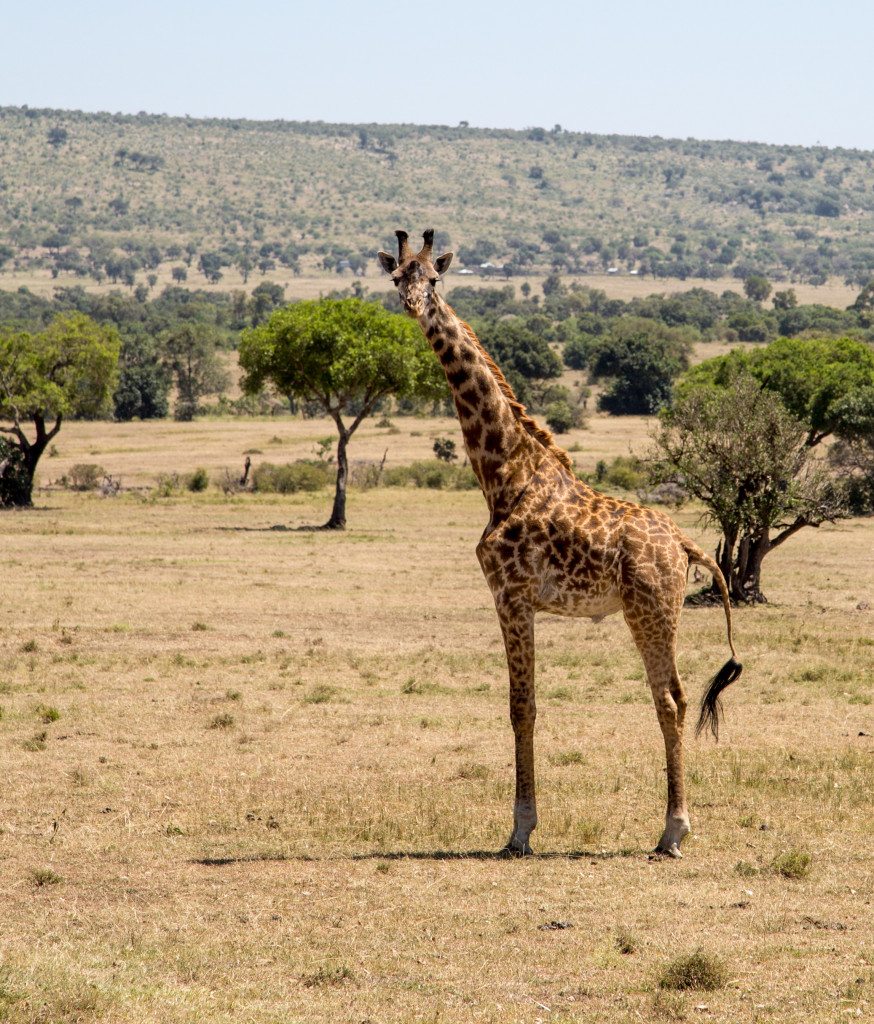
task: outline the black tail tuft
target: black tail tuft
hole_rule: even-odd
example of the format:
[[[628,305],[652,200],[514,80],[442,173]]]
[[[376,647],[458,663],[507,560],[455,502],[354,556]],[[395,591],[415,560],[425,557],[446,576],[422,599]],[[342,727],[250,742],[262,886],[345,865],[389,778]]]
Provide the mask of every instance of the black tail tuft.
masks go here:
[[[708,725],[714,738],[718,741],[719,731],[719,725],[723,714],[720,696],[721,692],[738,678],[742,671],[742,665],[733,657],[728,660],[711,681],[702,699],[699,718],[696,728],[696,736],[699,736]]]

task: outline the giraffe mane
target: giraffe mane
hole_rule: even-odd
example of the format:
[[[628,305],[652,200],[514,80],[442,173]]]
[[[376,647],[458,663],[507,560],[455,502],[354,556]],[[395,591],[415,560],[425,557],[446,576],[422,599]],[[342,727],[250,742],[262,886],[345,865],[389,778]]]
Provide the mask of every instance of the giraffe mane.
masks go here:
[[[508,401],[514,416],[529,434],[533,437],[558,461],[573,474],[575,469],[567,452],[556,444],[552,434],[547,428],[543,427],[528,413],[526,408],[518,399],[503,373],[486,350],[470,325],[463,321],[459,320],[464,331],[483,357],[500,390]]]

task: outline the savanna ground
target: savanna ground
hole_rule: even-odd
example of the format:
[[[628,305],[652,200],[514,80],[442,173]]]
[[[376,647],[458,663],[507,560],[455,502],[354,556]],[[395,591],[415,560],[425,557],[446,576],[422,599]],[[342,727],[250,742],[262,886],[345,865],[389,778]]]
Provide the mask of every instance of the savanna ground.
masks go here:
[[[334,291],[351,288],[357,280],[368,291],[376,293],[394,293],[389,279],[380,273],[375,256],[365,278],[356,278],[349,272],[338,274],[317,271],[314,261],[305,262],[303,274],[296,275],[289,269],[280,267],[266,275],[251,273],[246,281],[236,268],[226,268],[219,283],[211,284],[193,268],[183,287],[211,292],[246,291],[250,294],[263,280],[283,285],[286,300],[317,299]],[[712,279],[688,278],[684,280],[633,275],[609,275],[605,273],[582,275],[568,280],[590,288],[603,290],[609,298],[627,301],[655,294],[677,294],[699,287],[719,295],[728,290],[741,293],[744,285],[735,277]],[[90,293],[98,294],[124,290],[123,286],[108,281],[98,284],[65,273],[54,278],[48,270],[17,271],[0,269],[0,288],[12,292],[24,287],[45,298],[51,298],[57,288],[80,285]],[[775,288],[792,288],[801,304],[820,304],[842,309],[852,305],[860,290],[833,278],[823,285],[780,282]],[[505,278],[460,275],[452,269],[444,280],[446,292],[456,287],[493,288],[513,287],[518,298],[523,284],[530,285],[532,295],[542,295],[543,273]],[[158,295],[165,287],[175,287],[169,264],[163,264],[156,272],[157,281],[151,294]],[[146,275],[143,271],[137,278],[138,283],[146,284]]]
[[[620,616],[598,624],[548,617],[538,619],[538,756],[540,815],[533,858],[509,862],[493,856],[510,832],[512,773],[504,659],[495,613],[473,551],[486,517],[480,493],[379,488],[351,493],[345,535],[274,529],[324,520],[330,494],[225,497],[218,489],[158,499],[149,489],[159,473],[240,467],[243,450],[276,463],[309,454],[330,426],[287,419],[120,425],[66,424],[40,474],[45,485],[79,462],[98,462],[133,489],[112,499],[50,488],[37,493],[35,510],[1,515],[4,615],[0,628],[0,1020],[12,1022],[303,1022],[840,1021],[869,1015],[874,1004],[872,619],[874,600],[874,522],[853,521],[800,534],[766,561],[767,607],[736,612],[736,636],[746,673],[728,693],[722,742],[687,740],[693,828],[680,863],[649,859],[664,811],[663,748],[642,669]],[[685,611],[678,663],[694,698],[727,656],[722,611]],[[396,419],[396,434],[368,423],[353,440],[351,456],[402,462],[429,455],[434,435],[455,435],[451,421]],[[644,422],[596,418],[568,441],[584,469],[641,444]],[[662,989],[658,983],[671,959],[697,951],[720,958],[728,973],[714,991]],[[695,539],[713,547],[693,508],[676,516]]]

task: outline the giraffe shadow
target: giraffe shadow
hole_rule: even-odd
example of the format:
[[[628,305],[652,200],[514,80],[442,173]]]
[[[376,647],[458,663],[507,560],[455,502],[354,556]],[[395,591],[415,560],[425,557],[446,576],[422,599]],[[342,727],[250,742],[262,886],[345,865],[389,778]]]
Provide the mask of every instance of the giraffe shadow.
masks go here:
[[[261,532],[282,533],[286,532],[301,533],[338,533],[335,529],[321,525],[313,525],[307,524],[295,526],[288,526],[284,524],[275,524],[270,526],[255,527],[247,526],[226,526],[210,527],[209,531],[224,532]]]
[[[306,854],[249,854],[237,856],[192,858],[191,864],[208,867],[221,867],[239,864],[284,862],[295,863],[363,862],[370,861],[491,861],[542,860],[571,861],[584,860],[595,861],[652,856],[651,851],[640,848],[627,848],[613,851],[598,850],[546,851],[521,858],[502,850],[467,850],[377,851],[345,855],[328,855],[323,857]]]

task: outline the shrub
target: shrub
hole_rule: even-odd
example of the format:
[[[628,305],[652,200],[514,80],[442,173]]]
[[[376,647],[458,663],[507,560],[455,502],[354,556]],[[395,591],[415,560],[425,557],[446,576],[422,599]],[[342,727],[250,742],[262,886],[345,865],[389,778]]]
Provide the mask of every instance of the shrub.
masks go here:
[[[636,491],[646,485],[647,479],[640,460],[629,456],[618,456],[612,463],[608,464],[602,460],[597,463],[595,473],[587,478],[592,482],[599,485],[603,484],[629,491]]]
[[[317,704],[328,703],[333,699],[337,692],[337,688],[327,684],[317,684],[303,698],[303,703],[310,704]]]
[[[61,716],[59,710],[53,706],[42,704],[38,704],[35,709],[35,713],[38,719],[44,724],[50,724],[59,720]]]
[[[58,884],[62,882],[62,877],[49,868],[38,868],[31,870],[30,875],[32,881],[37,887],[41,887]]]
[[[329,464],[314,460],[298,460],[292,464],[278,465],[270,463],[262,463],[256,467],[252,476],[253,489],[257,492],[289,494],[299,491],[316,491],[327,485],[336,471]]]
[[[348,482],[350,486],[365,490],[379,486],[382,477],[383,467],[381,463],[360,460],[350,464]]]
[[[156,497],[167,498],[172,497],[179,489],[179,475],[174,473],[172,474],[160,474],[157,479],[157,485],[154,493]]]
[[[456,466],[436,460],[420,460],[407,466],[395,467],[386,471],[384,478],[386,486],[406,486],[410,485],[435,489],[469,490],[478,487],[478,482],[469,466]]]
[[[75,464],[70,468],[68,478],[68,485],[72,490],[83,491],[95,489],[105,473],[104,468],[98,464]]]
[[[725,986],[728,976],[724,964],[717,957],[697,951],[689,955],[681,956],[667,964],[662,970],[658,983],[661,989],[686,990],[690,989],[703,990],[714,990]]]
[[[580,418],[579,411],[568,402],[564,400],[559,400],[549,404],[545,410],[545,419],[550,428],[557,434],[562,434],[575,427],[580,425]]]
[[[206,490],[209,485],[209,474],[204,468],[200,467],[186,478],[186,486],[189,491],[194,492],[201,492]]]
[[[440,461],[448,463],[455,461],[457,458],[455,441],[450,438],[443,437],[439,437],[434,440],[433,449],[435,456]]]
[[[689,495],[678,483],[668,481],[643,490],[638,490],[638,495],[642,503],[649,505],[658,504],[678,508],[688,500]]]
[[[810,874],[812,859],[808,851],[790,850],[776,856],[771,863],[770,868],[772,872],[786,878],[797,879],[806,877]]]

